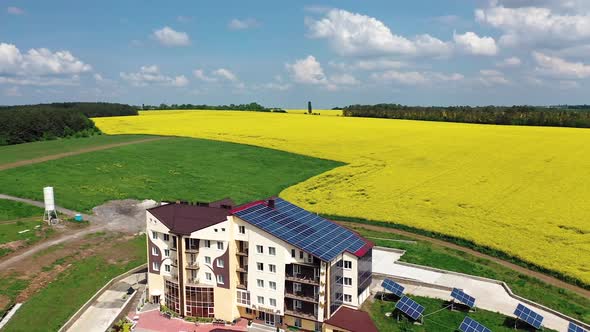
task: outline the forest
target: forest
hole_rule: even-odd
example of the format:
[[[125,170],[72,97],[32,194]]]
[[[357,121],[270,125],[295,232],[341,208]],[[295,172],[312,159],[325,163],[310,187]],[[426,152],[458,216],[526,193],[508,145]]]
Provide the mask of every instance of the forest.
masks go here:
[[[440,107],[408,106],[397,104],[377,104],[375,105],[351,105],[343,108],[343,115],[351,117],[365,117],[399,119],[469,123],[484,124],[511,125],[545,126],[590,128],[590,108],[586,105],[564,105],[545,107],[522,105],[524,106],[458,106]]]
[[[142,105],[141,109],[144,110],[228,110],[251,111],[270,112],[276,109],[265,107],[255,102],[247,104],[240,104],[218,105],[192,104],[173,104],[169,105],[165,104],[161,104],[158,106],[146,105]]]

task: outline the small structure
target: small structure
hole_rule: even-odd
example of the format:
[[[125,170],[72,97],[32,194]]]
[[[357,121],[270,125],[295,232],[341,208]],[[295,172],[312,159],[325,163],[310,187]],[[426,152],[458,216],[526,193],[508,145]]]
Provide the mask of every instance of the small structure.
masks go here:
[[[361,332],[377,332],[378,330],[374,324],[368,313],[345,306],[340,306],[338,310],[328,319],[324,323],[324,332],[340,331]]]
[[[312,108],[311,101],[308,101],[308,114],[312,114]]]
[[[45,208],[43,220],[51,225],[57,224],[59,221],[57,211],[55,205],[55,203],[53,187],[43,187],[44,198],[44,202]]]

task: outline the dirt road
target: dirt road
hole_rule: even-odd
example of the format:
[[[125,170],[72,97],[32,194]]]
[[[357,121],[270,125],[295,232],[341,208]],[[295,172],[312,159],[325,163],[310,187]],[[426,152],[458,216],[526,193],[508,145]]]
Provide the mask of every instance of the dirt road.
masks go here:
[[[151,138],[141,139],[130,141],[110,144],[82,149],[74,151],[50,155],[45,156],[33,159],[23,160],[16,162],[0,165],[0,171],[18,167],[48,161],[81,154],[91,152],[97,151],[123,146],[165,139],[169,137],[153,137]]]

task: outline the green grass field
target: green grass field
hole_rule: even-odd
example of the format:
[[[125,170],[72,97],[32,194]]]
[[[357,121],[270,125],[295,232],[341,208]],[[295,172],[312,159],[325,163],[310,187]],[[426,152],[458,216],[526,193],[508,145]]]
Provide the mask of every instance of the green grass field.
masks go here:
[[[86,211],[109,200],[132,198],[138,199],[207,201],[229,197],[240,203],[275,195],[290,186],[340,165],[340,163],[303,156],[275,150],[237,144],[186,138],[174,138],[165,140],[129,145],[6,170],[0,173],[0,187],[3,193],[17,196],[42,200],[42,188],[49,185],[54,187],[57,204],[68,208]]]
[[[22,203],[5,200],[0,199],[0,245],[13,241],[24,240],[29,244],[33,243],[42,238],[49,236],[53,230],[45,227],[42,221],[43,209]],[[0,258],[13,250],[8,248],[0,248]],[[30,231],[23,233],[18,232],[28,229]],[[42,226],[37,228],[34,226]]]
[[[395,248],[406,250],[406,253],[402,256],[401,261],[422,265],[504,281],[510,286],[514,293],[544,305],[585,322],[590,322],[590,299],[581,296],[566,290],[549,285],[535,278],[527,276],[485,259],[479,258],[463,252],[418,240],[415,244],[390,241],[377,239],[378,238],[400,240],[414,240],[414,239],[395,234],[372,231],[355,226],[353,229],[365,236],[379,246]]]
[[[34,332],[57,331],[92,295],[112,278],[146,262],[145,236],[139,236],[132,240],[117,245],[115,250],[124,250],[132,259],[125,262],[115,263],[108,261],[108,257],[94,256],[73,262],[71,266],[59,275],[54,281],[34,295],[24,304],[6,326],[3,331],[27,331]],[[17,288],[25,288],[16,281],[6,290],[14,293]]]
[[[18,202],[0,199],[0,222],[12,220],[29,217],[38,216],[42,217],[43,213],[43,209],[41,208]]]
[[[102,135],[83,138],[72,138],[60,139],[48,141],[34,142],[15,145],[3,146],[0,147],[0,165],[19,161],[42,157],[44,156],[75,151],[110,144],[121,143],[151,137],[148,135]]]
[[[370,314],[377,327],[380,332],[419,332],[426,331],[430,332],[434,331],[441,332],[455,332],[460,325],[465,316],[469,316],[495,332],[505,332],[514,331],[513,319],[500,314],[479,309],[475,312],[452,311],[449,309],[444,309],[448,304],[441,300],[422,297],[410,296],[417,302],[425,307],[424,315],[427,315],[432,313],[432,315],[425,317],[423,325],[416,325],[409,321],[400,313],[400,321],[397,320],[398,316],[397,310],[390,318],[384,314],[393,312],[396,302],[375,300],[373,303],[368,304],[369,308]],[[544,329],[544,331],[554,331],[549,329]]]

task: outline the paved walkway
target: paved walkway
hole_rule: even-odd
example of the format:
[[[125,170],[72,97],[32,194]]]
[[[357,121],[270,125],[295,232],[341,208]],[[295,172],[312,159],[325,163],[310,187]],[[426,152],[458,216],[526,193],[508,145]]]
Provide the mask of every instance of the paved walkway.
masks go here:
[[[407,283],[399,282],[406,287],[406,292],[415,295],[450,300],[450,291],[428,286],[417,286],[409,281],[411,280],[429,284],[451,288],[455,287],[463,289],[469,294],[476,298],[476,304],[478,308],[501,313],[507,316],[514,317],[513,312],[520,301],[514,298],[499,284],[473,277],[435,271],[417,266],[408,266],[395,263],[401,257],[400,253],[383,250],[376,247],[373,251],[373,273],[408,279]],[[534,308],[530,305],[523,303],[544,317],[543,326],[559,331],[567,331],[569,321],[540,308]],[[378,291],[382,290],[379,283],[374,290]]]
[[[247,331],[247,320],[241,319],[236,325],[232,326],[228,325],[224,326],[220,326],[202,323],[197,326],[193,323],[187,322],[178,318],[169,319],[162,316],[158,309],[145,312],[139,314],[139,319],[134,330],[136,332],[177,332],[181,331],[192,332],[212,332],[235,331],[240,331],[244,332]]]
[[[139,284],[140,281],[145,280],[146,276],[145,272],[133,274],[122,280],[115,283],[92,303],[73,324],[67,331],[74,332],[78,331],[91,332],[104,332],[109,328],[113,321],[122,311],[129,297],[124,298],[129,287],[133,287],[138,293],[137,297],[142,293],[145,286]]]

